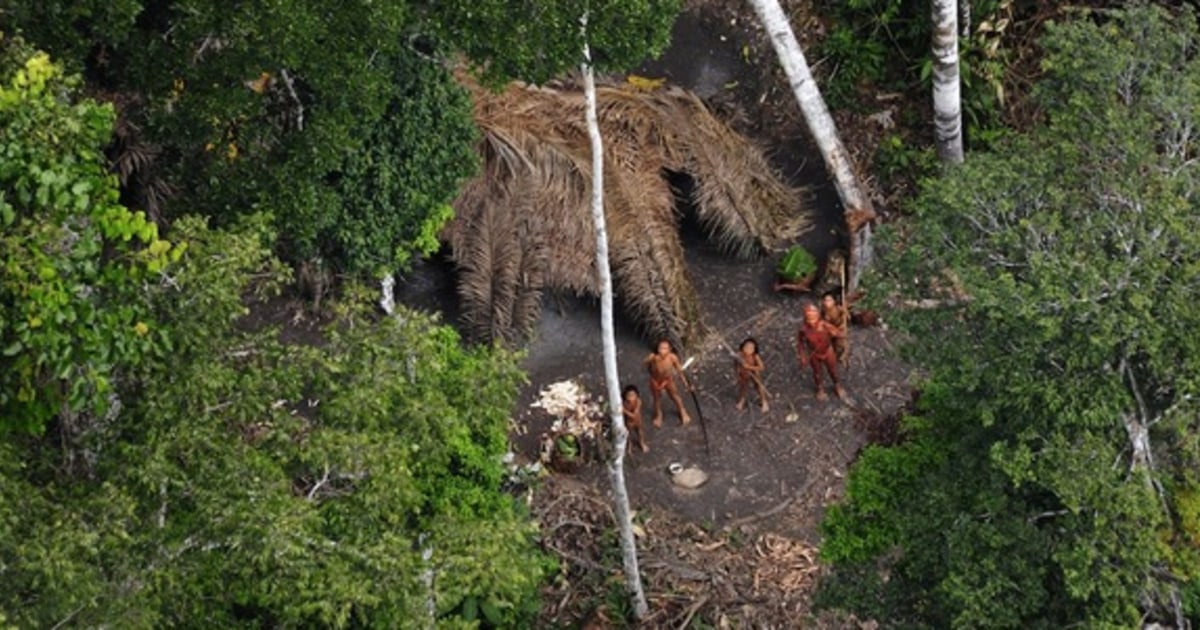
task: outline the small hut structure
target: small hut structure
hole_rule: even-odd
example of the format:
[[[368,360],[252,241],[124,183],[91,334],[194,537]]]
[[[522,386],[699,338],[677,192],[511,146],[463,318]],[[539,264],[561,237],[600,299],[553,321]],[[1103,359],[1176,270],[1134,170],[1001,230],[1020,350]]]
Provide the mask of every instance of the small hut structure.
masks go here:
[[[682,207],[693,207],[703,228],[729,255],[746,260],[766,253],[810,227],[801,191],[785,183],[771,168],[760,149],[716,118],[698,97],[679,88],[640,89],[629,84],[598,87],[598,110],[605,151],[605,209],[616,298],[647,336],[686,343],[702,330],[703,314],[686,266],[679,231]],[[590,211],[591,160],[582,90],[569,87],[558,89],[514,84],[497,93],[463,80],[474,96],[474,117],[482,133],[479,147],[483,168],[454,201],[456,216],[444,233],[458,271],[458,288],[467,329],[479,338],[518,341],[539,317],[544,291],[563,291],[598,297],[594,232]],[[672,189],[671,179],[683,175],[691,179],[686,191]]]

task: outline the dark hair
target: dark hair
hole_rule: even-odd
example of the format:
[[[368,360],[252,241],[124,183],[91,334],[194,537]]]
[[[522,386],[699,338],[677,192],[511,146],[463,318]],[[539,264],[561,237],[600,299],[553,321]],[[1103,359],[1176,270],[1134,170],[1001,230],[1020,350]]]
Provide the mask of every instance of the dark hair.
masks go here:
[[[638,394],[639,398],[640,394],[636,385],[630,384],[624,387],[622,391],[622,399],[626,396],[631,392]]]
[[[739,344],[738,348],[739,352],[747,343],[754,343],[754,354],[759,354],[759,345],[757,341],[754,337],[747,337]]]
[[[822,295],[822,299],[829,297],[833,299],[835,303],[841,304],[840,303],[839,295],[834,291],[827,291]]]

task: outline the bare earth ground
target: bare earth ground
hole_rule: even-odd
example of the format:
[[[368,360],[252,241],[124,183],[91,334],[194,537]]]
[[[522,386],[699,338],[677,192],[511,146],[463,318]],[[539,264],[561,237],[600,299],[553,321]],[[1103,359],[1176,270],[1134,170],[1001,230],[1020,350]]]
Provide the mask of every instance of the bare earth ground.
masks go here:
[[[682,358],[695,357],[692,373],[701,410],[683,393],[692,416],[704,415],[711,454],[707,453],[700,422],[682,428],[673,405],[664,399],[665,426],[653,428],[647,378],[641,362],[652,346],[617,309],[618,360],[621,383],[635,383],[643,393],[650,453],[627,456],[626,477],[638,524],[640,557],[652,614],[639,627],[837,628],[873,626],[827,614],[816,618],[809,609],[813,587],[822,570],[816,556],[820,542],[818,527],[826,506],[842,497],[847,469],[872,432],[887,424],[910,399],[912,374],[897,358],[884,328],[852,328],[850,364],[843,377],[849,400],[815,401],[809,372],[796,364],[795,341],[804,296],[772,293],[774,259],[740,262],[717,252],[685,212],[683,228],[688,265],[703,306],[709,337],[682,352]],[[820,258],[839,244],[841,208],[816,150],[809,145],[798,108],[778,70],[774,54],[743,3],[730,0],[692,0],[674,30],[672,48],[636,73],[682,85],[698,93],[725,119],[767,148],[777,169],[796,184],[808,187],[817,227],[800,241]],[[535,487],[530,507],[541,525],[544,546],[562,559],[563,572],[548,589],[539,627],[620,628],[624,613],[606,470],[602,462],[591,462],[574,475],[551,475]],[[548,297],[523,366],[530,376],[514,414],[514,448],[527,460],[537,460],[537,436],[550,428],[551,416],[529,405],[550,383],[575,378],[593,393],[604,394],[598,302],[567,296]],[[764,381],[770,393],[770,413],[760,413],[753,393],[745,412],[735,410],[736,390],[731,358],[720,342],[733,346],[749,335],[756,338],[767,366]],[[456,319],[452,273],[447,263],[435,260],[398,287],[400,301],[441,311],[448,322]],[[837,115],[843,139],[861,166],[868,162],[879,132],[868,122]],[[689,491],[674,485],[666,471],[672,461],[701,468],[711,476],[702,487]],[[819,22],[803,15],[807,0],[786,1],[802,43],[821,30]]]
[[[794,345],[804,296],[772,293],[774,259],[744,262],[727,257],[710,245],[687,215],[682,223],[688,264],[704,308],[710,337],[683,352],[682,358],[696,357],[691,372],[708,431],[709,455],[700,422],[682,427],[672,404],[664,399],[665,426],[652,427],[647,377],[641,362],[652,347],[618,311],[617,336],[619,372],[622,383],[636,383],[644,395],[650,453],[627,456],[626,477],[640,529],[639,550],[652,614],[640,627],[869,627],[873,624],[810,612],[810,598],[821,569],[815,553],[820,543],[818,526],[827,505],[842,498],[846,470],[871,433],[910,401],[912,373],[897,357],[883,328],[853,328],[850,364],[843,377],[849,400],[815,401],[809,371],[798,368]],[[742,2],[696,0],[676,25],[671,49],[637,72],[691,88],[735,126],[767,148],[778,171],[809,189],[818,227],[800,241],[820,257],[839,244],[841,208],[816,150],[810,146],[795,102],[776,68],[775,56]],[[532,509],[542,524],[545,545],[563,558],[567,571],[548,592],[543,625],[569,628],[590,614],[583,628],[619,627],[622,615],[617,556],[612,552],[611,524],[606,467],[595,461],[573,476],[555,475],[535,492]],[[549,428],[550,416],[529,406],[543,387],[555,381],[576,378],[592,392],[605,393],[597,302],[562,297],[548,301],[524,366],[531,380],[522,393],[515,420],[525,433],[514,437],[518,448],[531,459],[537,458],[536,437]],[[738,412],[732,362],[722,343],[735,347],[750,335],[756,338],[767,366],[764,381],[770,393],[770,413],[759,413],[753,394],[746,411]],[[879,133],[869,123],[838,118],[844,141],[864,164]],[[674,485],[665,469],[673,462],[701,468],[711,476],[705,485],[690,491]],[[687,393],[682,392],[693,417],[699,415]],[[810,29],[819,30],[818,21],[800,18]]]
[[[641,362],[651,348],[624,321],[618,332],[618,365],[623,383],[636,383],[645,397],[649,453],[634,452],[627,460],[627,476],[633,501],[666,507],[697,523],[718,527],[790,500],[796,509],[780,513],[775,531],[813,541],[821,506],[837,492],[848,461],[862,445],[859,414],[888,415],[909,400],[908,371],[892,354],[885,332],[878,328],[854,328],[851,332],[851,357],[843,378],[850,400],[815,401],[809,370],[800,371],[795,355],[795,335],[799,326],[802,297],[772,293],[773,271],[769,262],[734,263],[702,241],[689,243],[688,260],[712,330],[711,337],[684,356],[696,357],[690,370],[709,437],[711,456],[706,454],[700,421],[681,427],[673,404],[664,400],[665,423],[660,429],[652,426],[646,373]],[[576,379],[592,392],[605,393],[597,307],[589,302],[568,302],[562,315],[553,307],[546,310],[524,366],[531,379],[522,394],[516,420],[529,431],[517,440],[526,454],[536,459],[536,436],[549,428],[552,418],[541,409],[529,407],[540,389],[557,380]],[[762,414],[752,393],[746,411],[735,410],[737,394],[731,359],[719,339],[731,346],[750,336],[757,338],[767,369],[763,378],[770,397],[770,413]],[[709,482],[697,490],[683,490],[672,484],[665,470],[672,461],[700,467],[710,474]],[[607,483],[600,466],[583,471],[580,477],[602,484]],[[691,397],[682,394],[694,420],[698,415]]]
[[[794,337],[800,322],[800,297],[771,293],[772,269],[768,261],[742,264],[731,261],[702,241],[689,243],[688,260],[713,332],[709,339],[686,355],[697,357],[691,372],[707,427],[711,453],[707,454],[700,422],[681,427],[673,405],[664,400],[665,426],[652,427],[648,399],[645,425],[651,451],[626,457],[626,482],[644,534],[638,544],[653,615],[641,627],[688,627],[687,618],[720,627],[788,628],[805,627],[858,627],[846,619],[810,617],[809,600],[820,569],[816,554],[819,522],[827,505],[841,499],[846,470],[870,431],[910,400],[909,371],[895,356],[883,329],[852,328],[849,368],[842,377],[850,400],[815,401],[809,372],[797,366]],[[571,627],[580,615],[605,603],[591,589],[601,566],[620,566],[609,539],[600,535],[612,528],[606,467],[594,461],[572,478],[557,475],[535,491],[534,513],[542,524],[546,545],[563,556],[570,569],[552,591],[544,619],[547,626]],[[568,302],[562,314],[548,306],[525,364],[531,382],[523,391],[515,417],[526,433],[515,441],[529,459],[537,459],[536,436],[549,428],[551,416],[529,405],[542,387],[572,377],[593,392],[605,392],[597,308],[588,302]],[[760,414],[752,394],[746,411],[735,410],[736,388],[731,361],[718,338],[733,346],[749,335],[758,339],[767,366],[764,382],[769,392],[771,412]],[[650,348],[625,322],[618,326],[618,360],[621,379],[648,391],[642,361]],[[666,471],[670,462],[699,467],[711,476],[706,484],[692,491],[675,485]],[[685,392],[686,404],[695,419],[696,408]]]

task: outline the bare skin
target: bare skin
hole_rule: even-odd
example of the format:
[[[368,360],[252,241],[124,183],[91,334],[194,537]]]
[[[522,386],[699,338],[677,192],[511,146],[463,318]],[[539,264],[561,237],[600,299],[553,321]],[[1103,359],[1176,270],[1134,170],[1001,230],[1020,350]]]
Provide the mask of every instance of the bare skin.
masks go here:
[[[745,408],[747,391],[752,383],[759,394],[760,401],[760,410],[764,413],[769,412],[768,397],[762,381],[762,373],[765,369],[765,365],[757,350],[757,342],[748,338],[742,345],[737,356],[736,373],[738,388],[738,399],[736,407],[740,411]]]
[[[644,430],[642,424],[642,402],[638,391],[631,387],[626,389],[623,398],[622,411],[627,429],[631,434],[636,431],[641,452],[646,453],[649,449],[644,438]],[[632,450],[632,443],[627,441],[627,449]]]
[[[682,425],[686,426],[692,421],[674,383],[674,376],[678,374],[689,391],[692,387],[685,374],[678,357],[672,350],[669,341],[663,340],[658,343],[655,353],[650,354],[644,361],[650,377],[650,389],[654,406],[654,415],[653,422],[656,427],[662,427],[663,417],[661,399],[661,393],[665,392],[671,399],[679,410]]]
[[[833,382],[835,395],[841,398],[845,398],[845,391],[841,385],[836,368],[836,353],[833,346],[833,341],[840,337],[844,337],[845,333],[821,318],[820,312],[815,304],[807,304],[804,309],[804,322],[797,336],[797,354],[802,370],[807,364],[812,371],[817,400],[826,400],[827,396],[822,385],[822,370],[826,371]]]
[[[822,319],[836,327],[842,332],[842,336],[833,338],[833,346],[837,355],[839,363],[844,366],[848,363],[849,340],[848,335],[849,318],[846,309],[838,304],[834,296],[827,293],[822,299],[821,314]]]
[[[804,293],[812,291],[812,285],[815,280],[815,276],[810,276],[795,282],[790,282],[779,280],[775,281],[771,288],[776,292],[781,292],[785,291],[789,292]]]

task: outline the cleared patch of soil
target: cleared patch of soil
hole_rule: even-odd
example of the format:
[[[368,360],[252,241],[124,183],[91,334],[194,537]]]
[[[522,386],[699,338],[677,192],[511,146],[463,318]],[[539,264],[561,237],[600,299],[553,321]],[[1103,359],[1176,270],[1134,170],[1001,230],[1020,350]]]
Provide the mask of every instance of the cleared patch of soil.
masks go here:
[[[709,336],[682,351],[681,359],[695,358],[691,371],[700,410],[685,390],[680,391],[694,420],[703,414],[708,437],[698,421],[683,427],[672,403],[664,398],[665,426],[652,427],[648,380],[642,361],[653,347],[617,309],[616,334],[621,384],[636,383],[643,395],[649,453],[632,452],[626,459],[627,485],[644,534],[639,543],[652,614],[642,627],[683,627],[694,618],[721,627],[871,627],[853,620],[811,616],[810,599],[821,570],[815,556],[824,508],[842,497],[847,469],[863,445],[898,414],[912,396],[910,369],[898,360],[884,328],[852,328],[850,362],[842,374],[848,400],[815,401],[810,371],[797,365],[795,340],[804,301],[818,297],[773,293],[775,258],[741,262],[716,250],[684,209],[681,225],[688,266],[703,307]],[[809,142],[797,107],[775,66],[774,54],[740,2],[693,2],[675,26],[672,48],[634,73],[651,78],[663,77],[696,92],[737,129],[765,146],[776,168],[794,183],[808,188],[817,227],[799,241],[820,258],[842,244],[842,209],[819,156]],[[599,534],[613,524],[600,516],[592,530],[563,525],[607,499],[609,482],[603,462],[593,462],[572,476],[557,476],[536,490],[534,504],[550,549],[575,548],[578,553],[561,554],[570,578],[549,589],[543,622],[567,626],[589,614],[593,628],[609,627],[621,617],[590,588],[620,581],[610,573],[620,562],[611,554],[603,568],[583,558],[614,543]],[[598,395],[605,394],[597,301],[558,296],[548,300],[523,365],[530,377],[515,414],[517,448],[530,459],[537,459],[537,436],[548,429],[553,418],[530,405],[545,385],[573,378]],[[770,412],[761,414],[752,392],[745,411],[736,410],[736,383],[730,350],[747,337],[756,337],[766,365],[764,383],[769,391]],[[698,489],[676,487],[666,470],[674,462],[702,468],[711,478]],[[577,504],[579,511],[569,517],[539,508]],[[859,125],[851,135],[870,139],[870,125]],[[861,155],[874,149],[860,143],[850,150]]]
[[[775,258],[741,262],[716,250],[684,209],[681,221],[687,263],[703,307],[709,335],[681,352],[682,359],[695,358],[691,372],[699,406],[681,389],[693,419],[703,416],[708,444],[700,421],[682,427],[673,404],[664,398],[665,426],[652,427],[648,380],[642,362],[655,341],[643,338],[617,305],[616,340],[621,382],[637,384],[643,395],[649,453],[634,452],[625,459],[628,487],[641,524],[643,569],[653,614],[643,627],[683,627],[694,619],[718,626],[771,628],[856,626],[857,622],[811,618],[808,603],[820,570],[815,553],[820,544],[818,526],[827,505],[841,498],[848,466],[884,418],[893,418],[911,398],[911,371],[897,359],[884,328],[852,328],[849,365],[842,372],[848,400],[815,401],[810,372],[797,364],[795,340],[804,301],[815,297],[773,293]],[[810,145],[795,103],[775,66],[775,56],[743,4],[729,0],[696,0],[676,24],[672,48],[634,73],[669,81],[697,92],[725,119],[766,148],[777,170],[808,189],[817,227],[799,241],[820,258],[840,246],[842,209],[815,149]],[[589,628],[612,627],[622,615],[604,589],[620,591],[609,507],[607,474],[602,462],[591,462],[574,475],[556,475],[536,486],[533,513],[541,521],[544,545],[563,559],[564,573],[547,591],[542,621],[546,627],[571,627],[590,615]],[[548,297],[522,365],[530,376],[514,412],[514,448],[528,461],[538,458],[538,436],[549,429],[553,417],[530,405],[543,387],[572,378],[597,395],[605,394],[598,301],[554,294]],[[450,323],[456,316],[453,268],[444,258],[425,262],[397,287],[397,300],[441,312]],[[753,392],[746,411],[737,411],[733,362],[728,350],[747,337],[756,337],[765,363],[770,412],[761,414]],[[701,467],[711,478],[694,491],[676,487],[665,470],[672,462]],[[869,126],[858,125],[851,138],[871,137]],[[874,148],[846,141],[856,155]]]
[[[690,370],[708,434],[709,454],[705,448],[704,434],[693,399],[684,391],[685,404],[695,421],[682,427],[673,404],[664,398],[664,427],[650,425],[651,408],[643,360],[651,348],[626,321],[617,326],[618,364],[622,382],[637,384],[645,400],[649,453],[636,452],[627,457],[627,477],[634,504],[649,503],[668,508],[695,522],[717,527],[790,501],[794,507],[774,518],[776,531],[814,541],[823,505],[838,494],[847,465],[864,441],[856,418],[863,414],[889,415],[910,399],[907,368],[893,357],[884,331],[877,328],[852,328],[849,366],[842,375],[850,400],[815,401],[810,371],[800,369],[795,354],[795,335],[801,321],[800,307],[805,297],[772,293],[773,269],[772,260],[741,263],[729,259],[703,240],[688,240],[687,259],[711,329],[709,337],[682,356],[696,357]],[[531,378],[521,397],[516,419],[528,432],[516,440],[525,454],[536,459],[536,436],[549,429],[552,418],[541,409],[529,407],[541,388],[559,380],[576,379],[592,392],[605,393],[597,306],[587,301],[568,300],[562,313],[548,303],[524,366]],[[737,392],[732,360],[724,344],[734,348],[746,337],[755,337],[767,366],[763,381],[769,393],[770,413],[760,413],[754,393],[745,411],[735,409]],[[672,462],[699,466],[711,475],[707,484],[693,491],[673,485],[665,469]],[[601,465],[595,465],[582,471],[581,477],[599,484],[608,483]]]
[[[711,455],[706,454],[700,423],[680,427],[673,405],[664,399],[667,421],[662,428],[647,427],[651,452],[630,456],[628,473],[633,500],[666,506],[698,522],[718,525],[793,499],[798,509],[777,520],[781,531],[813,538],[821,506],[837,492],[848,462],[864,441],[854,422],[856,414],[890,415],[909,399],[908,369],[894,357],[883,329],[852,329],[850,363],[843,376],[851,401],[814,401],[810,372],[800,370],[794,353],[802,303],[815,297],[773,293],[774,258],[742,262],[718,252],[686,213],[681,223],[688,266],[702,303],[710,336],[681,354],[683,360],[695,356],[693,371],[697,397],[708,427]],[[841,243],[841,209],[818,154],[797,125],[796,106],[785,86],[775,85],[777,77],[748,63],[775,63],[772,50],[761,41],[751,16],[729,2],[694,2],[675,24],[671,49],[634,73],[652,78],[663,77],[698,93],[768,150],[778,171],[809,190],[817,226],[799,241],[820,258]],[[532,381],[523,391],[517,418],[529,431],[517,441],[528,455],[536,456],[536,436],[548,428],[549,416],[529,406],[543,386],[572,377],[600,395],[604,390],[598,304],[594,301],[560,297],[548,300],[524,365]],[[735,410],[736,390],[732,361],[722,342],[732,348],[751,335],[756,338],[767,366],[764,383],[770,392],[771,412],[760,414],[752,394],[748,411]],[[616,334],[621,382],[639,385],[650,416],[647,374],[641,364],[655,341],[643,338],[618,311]],[[712,475],[708,483],[696,491],[681,491],[672,485],[664,470],[670,462],[699,465]],[[697,415],[693,401],[686,400],[693,417]]]

